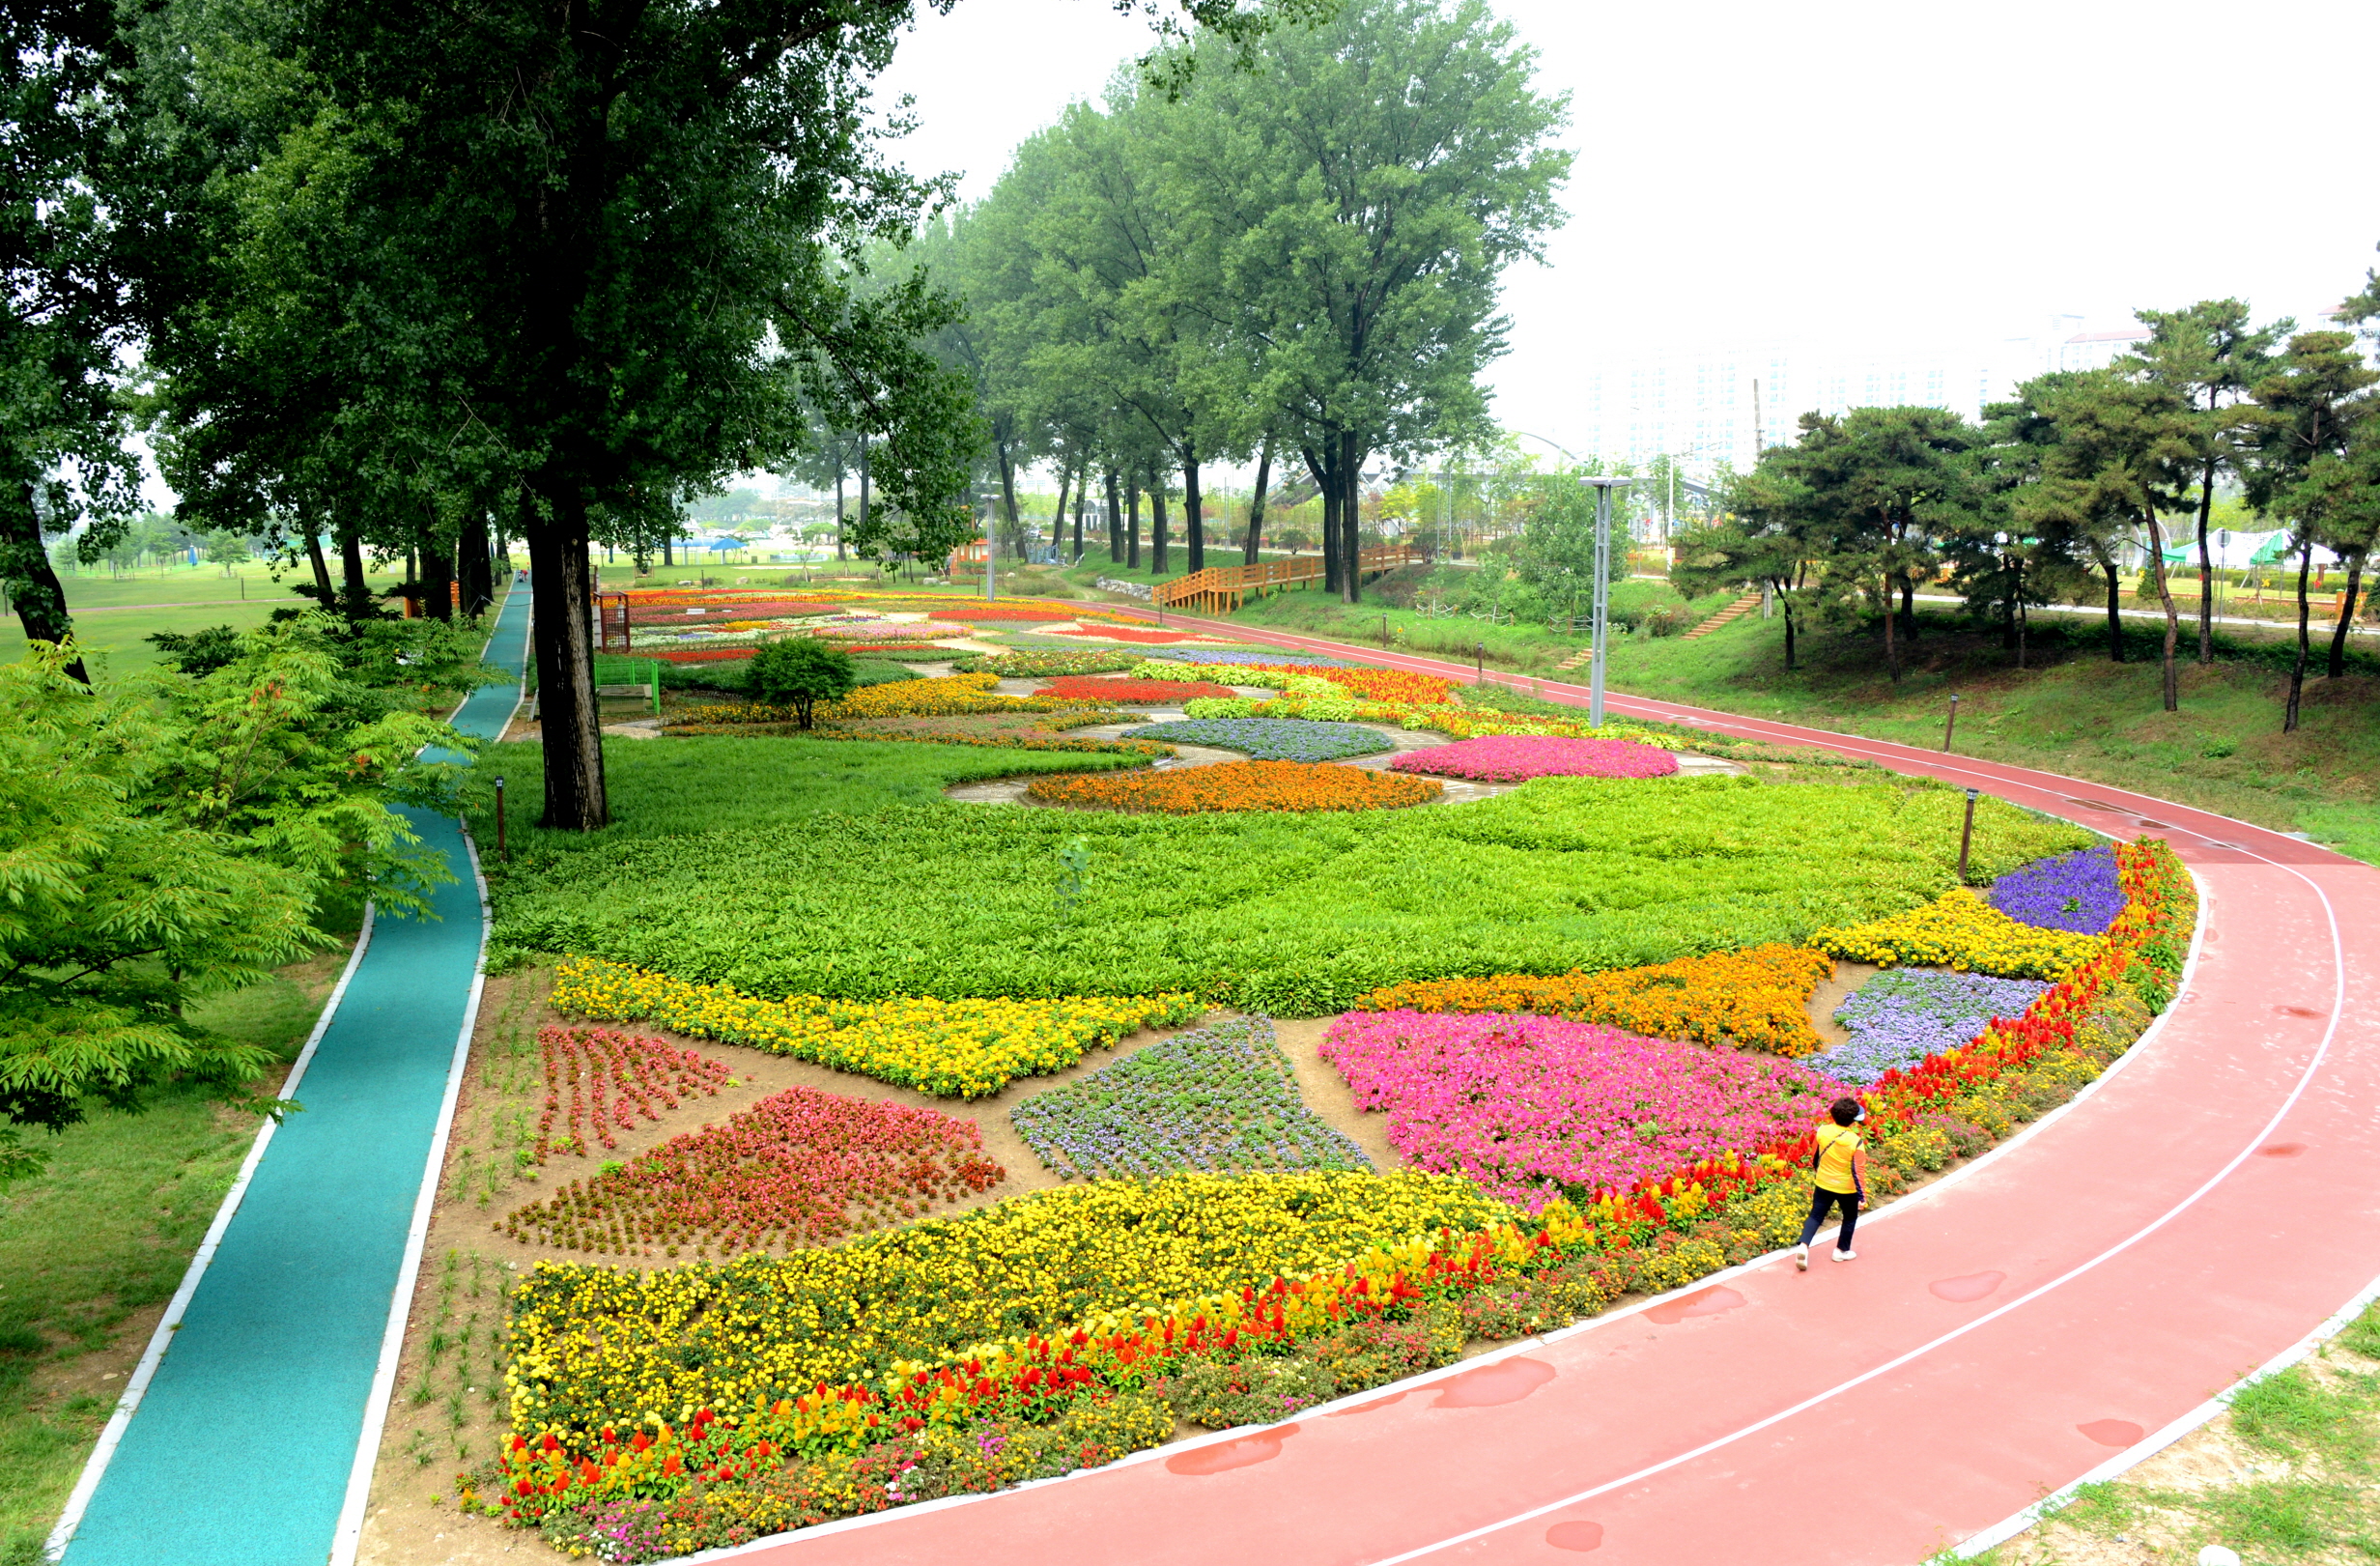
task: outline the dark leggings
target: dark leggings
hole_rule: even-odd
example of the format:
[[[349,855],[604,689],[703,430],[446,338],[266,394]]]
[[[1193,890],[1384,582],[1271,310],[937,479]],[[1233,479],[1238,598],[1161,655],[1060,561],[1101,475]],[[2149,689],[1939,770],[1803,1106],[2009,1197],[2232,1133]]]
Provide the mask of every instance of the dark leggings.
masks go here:
[[[1806,1246],[1814,1239],[1832,1206],[1840,1206],[1842,1221],[1835,1246],[1840,1250],[1851,1251],[1861,1200],[1857,1193],[1839,1193],[1821,1188],[1814,1188],[1811,1210],[1802,1230],[1799,1243]]]

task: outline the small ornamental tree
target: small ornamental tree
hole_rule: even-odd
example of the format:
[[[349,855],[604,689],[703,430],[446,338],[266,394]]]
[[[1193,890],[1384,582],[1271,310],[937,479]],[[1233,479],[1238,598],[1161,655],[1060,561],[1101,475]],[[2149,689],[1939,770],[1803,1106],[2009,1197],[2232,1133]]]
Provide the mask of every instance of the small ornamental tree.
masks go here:
[[[859,676],[850,657],[807,637],[775,641],[759,648],[752,661],[747,684],[757,699],[770,704],[793,706],[800,730],[812,728],[815,702],[838,700],[855,687]]]

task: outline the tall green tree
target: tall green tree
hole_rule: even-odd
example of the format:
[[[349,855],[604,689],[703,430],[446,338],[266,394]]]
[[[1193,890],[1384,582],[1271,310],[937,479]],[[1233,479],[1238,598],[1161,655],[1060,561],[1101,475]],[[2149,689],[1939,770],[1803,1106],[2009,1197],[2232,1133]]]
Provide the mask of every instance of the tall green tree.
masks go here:
[[[2268,372],[2273,347],[2292,327],[2286,320],[2265,327],[2253,327],[2244,300],[2205,300],[2177,311],[2139,310],[2136,316],[2151,329],[2150,341],[2127,365],[2183,397],[2194,411],[2193,432],[2198,458],[2196,532],[2200,570],[2199,663],[2212,665],[2213,569],[2208,531],[2218,478],[2238,475],[2248,389]]]
[[[2310,646],[2309,592],[2313,550],[2317,547],[2354,548],[2352,495],[2336,480],[2356,470],[2347,460],[2359,425],[2372,416],[2373,403],[2367,392],[2380,380],[2349,331],[2317,331],[2294,335],[2268,374],[2254,384],[2256,454],[2248,470],[2248,497],[2260,512],[2289,520],[2302,557],[2298,579],[2298,646],[2284,710],[2283,732],[2296,730]]]
[[[1723,587],[1760,587],[1772,594],[1783,619],[1786,669],[1796,669],[1799,621],[1807,613],[1805,596],[1816,584],[1813,573],[1823,573],[1823,540],[1815,524],[1820,514],[1790,465],[1790,448],[1771,448],[1752,470],[1732,479],[1717,514],[1704,523],[1686,525],[1675,536],[1676,551],[1669,578],[1682,593],[1693,598]]]

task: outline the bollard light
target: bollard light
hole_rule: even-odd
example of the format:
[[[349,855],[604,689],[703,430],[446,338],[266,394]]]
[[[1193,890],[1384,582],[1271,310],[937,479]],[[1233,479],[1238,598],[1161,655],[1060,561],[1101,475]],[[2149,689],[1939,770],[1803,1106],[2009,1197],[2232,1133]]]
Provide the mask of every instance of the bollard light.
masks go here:
[[[497,835],[497,849],[499,858],[508,859],[506,840],[504,795],[505,783],[502,775],[495,777],[496,812]]]
[[[1965,816],[1958,868],[1959,879],[1963,885],[1967,877],[1976,804],[1979,790],[1970,786],[1966,791]]]
[[[1943,752],[1948,753],[1951,749],[1959,699],[1958,694],[1954,693],[1951,697],[1942,748]]]

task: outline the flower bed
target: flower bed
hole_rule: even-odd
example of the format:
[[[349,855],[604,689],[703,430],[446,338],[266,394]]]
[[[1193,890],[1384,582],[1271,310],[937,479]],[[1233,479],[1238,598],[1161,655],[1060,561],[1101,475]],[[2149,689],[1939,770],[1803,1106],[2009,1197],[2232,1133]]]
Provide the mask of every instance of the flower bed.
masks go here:
[[[1029,796],[1043,803],[1088,809],[1180,814],[1243,811],[1300,812],[1394,809],[1422,804],[1440,796],[1440,785],[1431,781],[1397,777],[1356,768],[1294,761],[1249,761],[1166,772],[1088,778],[1035,778],[1027,786]]]
[[[1374,729],[1357,725],[1265,719],[1230,719],[1176,722],[1144,726],[1127,730],[1125,737],[1215,747],[1241,752],[1255,759],[1318,762],[1374,754],[1391,749],[1393,743]]]
[[[1204,640],[1196,633],[1113,624],[1054,627],[1051,634],[1073,637],[1100,637],[1130,643],[1147,644],[1168,644]]]
[[[966,605],[927,610],[930,617],[938,619],[976,620],[990,622],[1055,622],[1073,621],[1083,617],[1083,612],[1067,609],[1000,603],[973,603]]]
[[[650,657],[675,663],[706,663],[751,659],[756,650],[754,645],[746,644],[727,647],[660,648],[648,646],[636,647],[633,656],[641,658]]]
[[[1488,782],[1520,782],[1539,777],[1653,778],[1673,775],[1679,770],[1675,755],[1664,749],[1625,740],[1515,736],[1498,736],[1468,739],[1406,753],[1388,763],[1394,769]]]
[[[1401,670],[1356,666],[1218,665],[1209,667],[1214,679],[1227,685],[1279,689],[1295,696],[1370,701],[1409,706],[1436,705],[1455,701],[1456,683],[1447,679]],[[1135,667],[1135,677],[1164,678],[1164,664],[1151,660]]]
[[[584,1157],[590,1134],[608,1150],[618,1146],[613,1130],[634,1128],[638,1117],[658,1123],[661,1109],[676,1109],[679,1099],[698,1093],[712,1096],[732,1078],[726,1065],[659,1039],[608,1030],[546,1026],[538,1034],[546,1092],[531,1154],[542,1165],[552,1152],[571,1152]],[[552,1128],[567,1095],[566,1130],[557,1138]]]
[[[1164,679],[1060,676],[1041,686],[1035,695],[1051,698],[1136,704],[1173,704],[1200,698],[1234,695],[1228,686],[1211,682]]]
[[[1346,669],[1363,667],[1349,661],[1325,655],[1280,649],[1251,649],[1177,647],[1154,650],[1146,655],[1148,659],[1167,662],[1296,669]]]
[[[901,716],[948,716],[985,712],[1049,710],[1066,703],[1066,698],[1008,697],[996,692],[997,677],[986,672],[900,681],[858,689],[838,701],[818,703],[815,716],[826,722]]]
[[[1834,1012],[1834,1019],[1853,1033],[1853,1039],[1813,1056],[1808,1064],[1845,1081],[1865,1085],[1894,1068],[1912,1068],[1935,1054],[1963,1047],[1996,1019],[2020,1017],[2049,988],[2047,982],[1967,974],[1895,970],[1883,973],[1866,982]]]
[[[2113,847],[2099,846],[2039,861],[1996,879],[1989,897],[1996,910],[2026,925],[2090,935],[2102,934],[2123,909]]]
[[[1065,1178],[1146,1177],[1194,1170],[1220,1172],[1371,1169],[1371,1160],[1356,1144],[1313,1114],[1303,1102],[1268,1018],[1236,1018],[1151,1044],[1097,1071],[1032,1097],[1010,1111],[1010,1122],[1045,1166]]]
[[[971,1490],[1057,1469],[1033,1432],[1062,1433],[1085,1464],[1167,1439],[1178,1415],[1225,1425],[1315,1400],[1453,1360],[1466,1335],[1508,1338],[1590,1314],[1621,1290],[1666,1291],[1790,1241],[1806,1208],[1807,1124],[1765,1148],[1708,1160],[1584,1201],[1549,1200],[1534,1219],[1485,1201],[1465,1181],[1326,1174],[1091,1182],[796,1257],[641,1275],[578,1264],[542,1264],[517,1289],[512,1446],[486,1499],[467,1490],[464,1504],[594,1545],[593,1523],[637,1514],[638,1544],[613,1558],[645,1560],[950,1493],[921,1481],[921,1464]],[[2126,905],[2100,951],[2017,1019],[1867,1090],[1873,1192],[1982,1148],[2095,1076],[2170,995],[2196,909],[2188,873],[2161,843],[2117,849]],[[1012,1442],[1029,1455],[1006,1466],[990,1460]],[[871,1334],[847,1331],[864,1300]],[[1004,1327],[1029,1312],[1034,1329]]]
[[[962,624],[886,620],[866,620],[855,622],[841,622],[805,629],[805,634],[821,639],[839,641],[930,642],[938,640],[960,638],[969,634],[970,627]]]
[[[921,1216],[938,1202],[954,1203],[998,1185],[1006,1173],[984,1154],[980,1130],[971,1122],[889,1101],[874,1103],[799,1086],[769,1097],[744,1113],[671,1141],[593,1178],[572,1181],[552,1196],[518,1209],[494,1226],[516,1240],[590,1253],[650,1258],[691,1247],[698,1257],[715,1248],[722,1257],[775,1248],[822,1244],[887,1224]]]
[[[1771,944],[1591,975],[1576,972],[1557,977],[1512,975],[1416,982],[1380,988],[1357,999],[1356,1011],[1542,1013],[1599,1023],[1655,1037],[1756,1049],[1791,1059],[1811,1055],[1824,1046],[1807,1015],[1808,999],[1833,967],[1827,954],[1807,948]]]
[[[1843,1084],[1800,1065],[1624,1033],[1604,1026],[1524,1013],[1348,1012],[1331,1026],[1320,1051],[1353,1088],[1359,1109],[1387,1112],[1389,1142],[1421,1169],[1467,1175],[1492,1195],[1535,1210],[1561,1193],[1580,1200],[1605,1187],[1623,1188],[1723,1153],[1765,1147],[1807,1124],[1843,1092]]]
[[[1970,889],[1954,888],[1929,904],[1895,918],[1843,928],[1821,928],[1810,943],[1837,957],[1887,966],[1937,966],[2011,978],[2062,980],[2100,949],[2102,938],[2021,924],[1997,910]]]
[[[559,1010],[609,1020],[645,1020],[684,1033],[816,1062],[937,1096],[975,1098],[996,1093],[1015,1077],[1041,1074],[1073,1065],[1087,1049],[1102,1046],[1145,1026],[1176,1026],[1197,1015],[1201,1007],[1189,994],[1050,1000],[944,1000],[912,998],[874,1002],[836,1002],[807,995],[770,1002],[723,986],[690,983],[617,963],[571,956],[558,964],[551,1003]]]
[[[953,670],[963,673],[988,672],[1003,678],[1043,678],[1062,675],[1085,675],[1122,671],[1139,662],[1133,654],[1091,649],[1034,649],[1007,650],[997,654],[966,653],[953,662]]]

